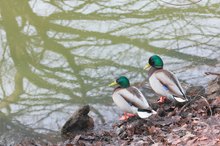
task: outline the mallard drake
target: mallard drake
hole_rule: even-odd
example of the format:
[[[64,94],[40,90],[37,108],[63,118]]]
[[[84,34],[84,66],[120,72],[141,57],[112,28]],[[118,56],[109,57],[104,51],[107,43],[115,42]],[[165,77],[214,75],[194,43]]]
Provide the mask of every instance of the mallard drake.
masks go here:
[[[150,69],[148,72],[149,83],[151,87],[155,92],[156,93],[161,96],[158,102],[161,103],[163,103],[167,97],[170,101],[185,102],[188,100],[183,89],[180,84],[178,80],[175,76],[174,74],[167,70],[163,69],[163,60],[158,55],[154,55],[150,57],[148,63],[144,68],[145,70],[150,67]]]
[[[137,115],[141,118],[147,118],[153,114],[156,114],[156,110],[155,112],[149,105],[146,99],[139,89],[138,88],[134,86],[130,86],[130,83],[128,78],[124,76],[122,76],[117,79],[112,83],[108,85],[111,86],[119,85],[114,89],[112,97],[115,104],[125,113],[124,116],[121,117],[120,120],[126,120],[130,117],[136,115]]]

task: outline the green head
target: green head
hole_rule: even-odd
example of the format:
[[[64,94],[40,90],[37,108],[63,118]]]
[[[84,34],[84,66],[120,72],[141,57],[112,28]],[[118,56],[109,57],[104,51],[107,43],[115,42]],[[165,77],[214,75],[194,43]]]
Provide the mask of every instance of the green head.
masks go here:
[[[123,88],[126,88],[130,86],[130,83],[127,77],[123,76],[120,76],[120,77],[115,80],[117,81],[115,81],[108,86],[111,86],[118,85]]]
[[[150,57],[148,62],[150,66],[154,67],[155,68],[159,68],[157,69],[163,68],[163,61],[158,55],[154,55]]]

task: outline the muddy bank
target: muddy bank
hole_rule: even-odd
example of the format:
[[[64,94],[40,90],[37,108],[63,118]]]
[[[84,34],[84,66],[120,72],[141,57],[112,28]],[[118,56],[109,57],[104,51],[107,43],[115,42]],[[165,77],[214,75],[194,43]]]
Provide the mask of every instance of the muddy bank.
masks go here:
[[[192,87],[187,90],[187,94],[191,96],[191,102],[184,106],[174,107],[168,104],[160,105],[153,105],[154,109],[158,111],[158,115],[151,117],[148,120],[144,120],[137,117],[131,118],[125,122],[117,122],[112,126],[112,130],[108,130],[94,131],[89,130],[68,139],[64,144],[75,145],[141,145],[156,145],[154,146],[163,145],[220,145],[220,81],[219,77],[209,83],[208,88],[206,90],[202,87]]]
[[[170,104],[158,105],[152,103],[153,107],[158,113],[158,115],[150,117],[148,120],[144,120],[137,117],[131,118],[127,121],[123,122],[116,121],[113,125],[104,125],[95,130],[90,129],[94,127],[92,117],[88,117],[88,107],[80,109],[73,114],[61,130],[62,139],[55,143],[41,139],[25,138],[21,139],[16,145],[67,145],[81,145],[79,146],[88,145],[100,146],[113,145],[115,146],[120,145],[150,145],[154,146],[173,145],[220,145],[220,77],[217,77],[216,79],[209,83],[207,90],[202,87],[192,87],[187,90],[187,94],[191,96],[191,102],[184,106],[174,107]],[[104,126],[110,126],[105,130]],[[76,115],[77,112],[80,115]]]

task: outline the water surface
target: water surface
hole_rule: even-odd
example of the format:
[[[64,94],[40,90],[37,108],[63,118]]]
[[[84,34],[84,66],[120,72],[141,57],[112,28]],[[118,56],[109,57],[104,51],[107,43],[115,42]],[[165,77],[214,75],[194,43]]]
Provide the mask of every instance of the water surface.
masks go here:
[[[26,0],[20,1],[10,0],[0,1],[0,78],[1,86],[0,91],[1,139],[8,136],[9,131],[18,131],[24,135],[33,133],[33,131],[43,133],[48,132],[57,133],[68,118],[79,106],[89,104],[93,107],[91,114],[95,119],[97,123],[108,122],[114,121],[120,113],[119,109],[113,105],[111,97],[112,89],[106,86],[120,75],[126,75],[133,84],[141,83],[146,80],[147,74],[143,69],[148,60],[151,55],[156,54],[160,55],[164,60],[166,68],[174,72],[185,86],[196,85],[201,85],[206,86],[207,82],[213,78],[204,75],[205,71],[220,72],[220,50],[219,46],[220,38],[220,1],[201,0],[187,1],[152,0],[148,1],[136,0],[127,1],[117,0],[105,1],[107,0],[91,1],[67,0],[62,1]]]

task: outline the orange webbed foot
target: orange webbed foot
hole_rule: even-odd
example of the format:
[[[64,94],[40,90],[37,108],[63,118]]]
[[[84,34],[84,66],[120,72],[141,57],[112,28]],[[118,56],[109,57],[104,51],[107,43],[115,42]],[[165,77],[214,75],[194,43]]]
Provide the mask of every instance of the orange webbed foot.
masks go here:
[[[166,100],[166,97],[162,96],[158,99],[157,103],[158,102],[159,104],[163,104]]]
[[[137,116],[134,114],[128,113],[124,113],[124,115],[118,119],[121,121],[124,121],[129,119],[131,117]]]

